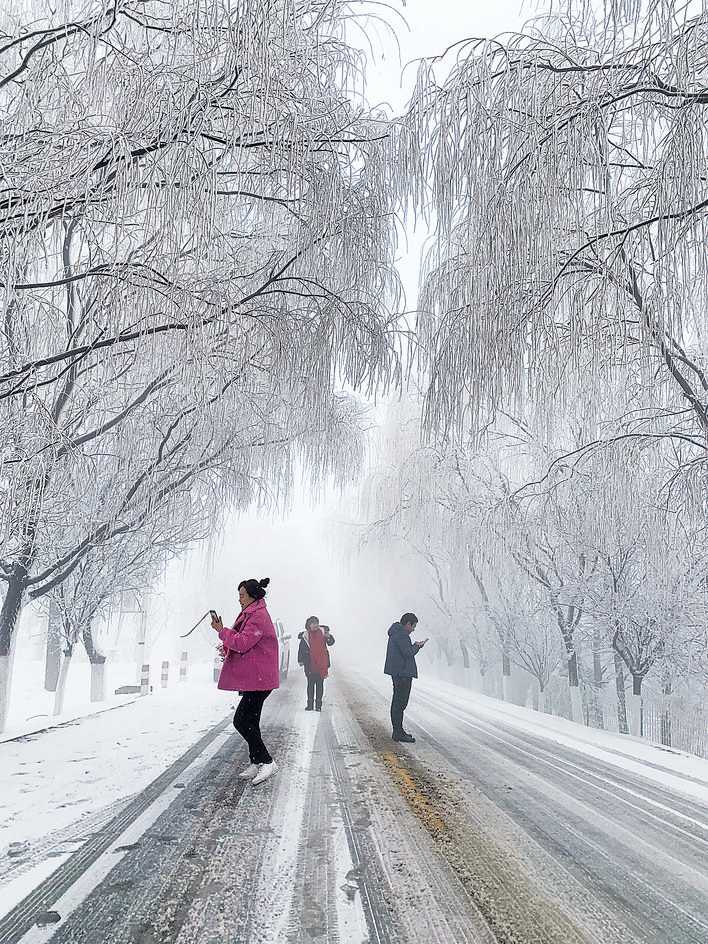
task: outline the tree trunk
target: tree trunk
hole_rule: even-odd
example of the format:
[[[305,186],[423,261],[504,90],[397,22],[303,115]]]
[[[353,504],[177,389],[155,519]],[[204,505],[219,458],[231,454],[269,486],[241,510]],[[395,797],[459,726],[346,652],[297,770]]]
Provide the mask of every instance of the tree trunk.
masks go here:
[[[538,710],[541,714],[546,712],[546,695],[545,690],[539,683],[538,698]]]
[[[451,668],[455,664],[455,660],[449,644],[447,639],[440,641],[439,645],[441,651],[445,657],[446,667]]]
[[[87,625],[82,631],[82,638],[90,663],[90,698],[91,702],[100,702],[106,700],[105,675],[105,670],[106,656],[100,653],[95,647],[92,635],[91,625]]]
[[[633,691],[630,697],[629,716],[629,724],[630,732],[633,736],[638,737],[642,736],[643,732],[642,701],[642,695],[641,695],[643,676],[633,675]]]
[[[664,679],[663,688],[663,698],[660,728],[660,733],[661,743],[666,746],[671,747],[672,743],[672,682],[670,676]]]
[[[592,717],[592,725],[599,729],[604,729],[604,718],[602,694],[604,683],[604,673],[602,663],[602,635],[598,627],[594,627],[592,638],[593,664],[593,687],[591,695],[591,705],[590,709]]]
[[[633,693],[629,697],[628,711],[629,733],[633,736],[640,737],[642,733],[642,700],[641,695],[637,695]]]
[[[578,685],[570,687],[569,691],[570,695],[571,715],[573,722],[580,724],[585,724],[585,718],[581,691]]]
[[[577,653],[574,648],[568,652],[568,676],[569,686],[572,688],[578,688],[579,686],[578,665],[577,660]]]
[[[572,635],[564,633],[563,638],[566,654],[571,715],[571,720],[577,723],[583,723],[584,721],[582,700],[579,687],[579,683],[577,653],[574,644]]]
[[[50,599],[47,625],[47,637],[45,663],[45,672],[44,689],[49,692],[56,692],[60,669],[62,654],[62,640],[60,615],[53,599]]]
[[[604,717],[602,695],[602,688],[593,687],[590,696],[591,703],[590,710],[592,719],[592,725],[600,730],[604,729]]]
[[[601,653],[602,645],[602,637],[599,628],[593,628],[593,677],[594,683],[599,689],[604,683]]]
[[[10,698],[15,646],[15,631],[22,606],[25,587],[26,571],[23,567],[16,565],[7,583],[6,593],[0,613],[0,732],[5,730],[9,713]]]
[[[141,684],[143,666],[146,662],[146,652],[147,648],[146,644],[147,632],[147,614],[142,608],[141,610],[136,641],[136,672],[138,684]]]
[[[0,734],[4,731],[7,724],[9,714],[11,687],[15,645],[14,639],[12,639],[10,645],[10,651],[6,654],[0,656]]]
[[[487,677],[488,663],[484,655],[477,655],[476,658],[477,667],[479,674],[479,689],[485,696],[488,692],[488,681]]]
[[[73,653],[73,647],[69,646],[64,651],[64,655],[61,666],[55,694],[53,713],[54,717],[63,714],[65,698],[67,680]]]
[[[502,652],[502,700],[506,702],[511,702],[511,662],[509,656],[506,652]]]
[[[92,703],[105,701],[106,697],[105,664],[105,657],[102,662],[90,662],[90,699]]]
[[[613,653],[614,659],[617,697],[617,711],[619,732],[623,734],[628,734],[629,730],[627,720],[627,712],[625,690],[624,664],[618,653],[615,650]]]

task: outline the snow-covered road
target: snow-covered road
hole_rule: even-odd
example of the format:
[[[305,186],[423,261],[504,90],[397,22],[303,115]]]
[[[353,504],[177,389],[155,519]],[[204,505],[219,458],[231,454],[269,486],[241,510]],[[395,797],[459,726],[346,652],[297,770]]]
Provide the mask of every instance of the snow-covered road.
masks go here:
[[[705,944],[708,934],[708,765],[662,754],[649,761],[629,742],[602,735],[573,744],[573,730],[535,730],[530,712],[500,710],[453,687],[426,682],[415,687],[408,718],[419,739],[412,747],[392,744],[388,730],[386,689],[354,676],[330,682],[323,714],[303,712],[302,679],[297,675],[266,704],[266,739],[283,767],[276,778],[257,789],[235,779],[244,751],[227,726],[195,733],[189,755],[174,759],[147,791],[127,789],[116,813],[44,867],[46,878],[0,920],[1,944],[166,944],[388,942],[542,944],[584,942],[660,944]]]

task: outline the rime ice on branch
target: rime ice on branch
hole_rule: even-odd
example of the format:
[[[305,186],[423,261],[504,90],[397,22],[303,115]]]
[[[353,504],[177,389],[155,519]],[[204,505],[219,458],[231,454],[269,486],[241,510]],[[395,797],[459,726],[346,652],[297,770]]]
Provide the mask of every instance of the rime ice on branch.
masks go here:
[[[367,391],[396,379],[399,362],[389,305],[395,302],[388,123],[366,109],[360,94],[360,61],[342,37],[350,5],[284,0],[266,8],[257,1],[179,0],[167,5],[135,0],[68,0],[53,12],[42,2],[4,4],[0,16],[0,111],[4,133],[0,138],[0,277],[3,287],[3,330],[0,336],[0,497],[2,608],[0,615],[0,688],[6,705],[14,630],[24,601],[66,588],[91,554],[110,555],[128,535],[168,553],[201,534],[205,515],[216,529],[220,512],[262,497],[286,495],[295,457],[302,458],[314,480],[323,474],[350,475],[362,453],[358,406],[336,392],[344,386]]]
[[[708,255],[708,189],[705,176],[708,111],[706,15],[698,6],[663,1],[650,4],[643,20],[636,4],[612,4],[610,23],[601,21],[588,4],[561,4],[560,12],[532,23],[524,34],[461,42],[448,56],[455,61],[444,83],[437,83],[438,65],[423,64],[401,138],[401,183],[405,194],[429,210],[438,237],[428,257],[418,326],[431,381],[425,417],[429,429],[449,429],[488,418],[500,404],[515,407],[528,398],[541,400],[560,390],[583,389],[591,400],[607,382],[643,387],[643,415],[623,416],[618,434],[666,438],[690,460],[705,463],[708,428]]]

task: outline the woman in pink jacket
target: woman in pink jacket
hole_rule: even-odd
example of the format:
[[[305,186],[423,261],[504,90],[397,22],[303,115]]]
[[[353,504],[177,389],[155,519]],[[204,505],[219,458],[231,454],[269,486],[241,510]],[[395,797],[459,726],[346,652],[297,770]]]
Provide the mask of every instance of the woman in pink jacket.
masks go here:
[[[242,695],[233,720],[234,727],[248,743],[250,764],[239,776],[258,784],[269,778],[276,771],[276,766],[261,737],[260,721],[263,704],[272,691],[279,687],[279,651],[277,635],[265,603],[266,588],[269,584],[269,577],[259,581],[252,579],[242,581],[238,586],[241,611],[232,628],[224,628],[220,617],[212,618],[212,627],[218,631],[225,652],[225,656],[218,684],[218,689],[238,692]]]

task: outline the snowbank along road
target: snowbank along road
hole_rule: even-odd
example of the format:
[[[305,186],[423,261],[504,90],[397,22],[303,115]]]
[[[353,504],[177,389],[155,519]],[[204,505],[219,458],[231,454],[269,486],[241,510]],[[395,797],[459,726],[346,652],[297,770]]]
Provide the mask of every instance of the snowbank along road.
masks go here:
[[[390,741],[385,694],[355,678],[331,683],[322,715],[304,712],[301,679],[295,678],[266,705],[264,727],[282,771],[258,789],[236,779],[245,757],[241,742],[223,722],[208,732],[145,790],[116,808],[115,815],[54,862],[44,881],[0,919],[0,943],[61,944],[256,944],[428,942],[432,944],[620,944],[706,944],[708,937],[708,808],[689,777],[682,792],[476,711],[473,704],[422,685],[416,688],[408,719],[420,737],[417,744],[403,747]]]

